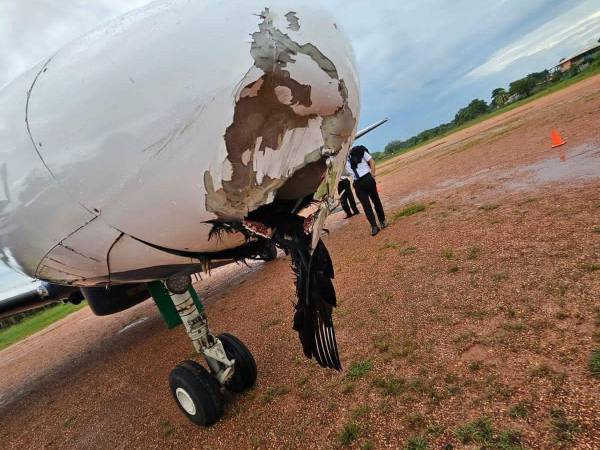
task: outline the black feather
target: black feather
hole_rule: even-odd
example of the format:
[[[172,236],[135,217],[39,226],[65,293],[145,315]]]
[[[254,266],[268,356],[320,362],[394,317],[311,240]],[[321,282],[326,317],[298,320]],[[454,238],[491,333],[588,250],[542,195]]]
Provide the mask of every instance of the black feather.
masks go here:
[[[298,332],[304,353],[309,358],[314,358],[321,366],[341,370],[341,366],[333,327],[332,312],[336,304],[336,296],[332,281],[333,273],[333,266],[328,252],[324,244],[320,240],[311,256],[309,250],[308,237],[303,251],[291,251],[292,267],[296,276],[296,288],[298,300],[294,317],[294,330]]]
[[[332,282],[334,272],[332,260],[323,242],[319,240],[313,252],[310,248],[311,236],[304,232],[304,217],[291,213],[283,207],[278,209],[276,204],[272,204],[250,213],[248,219],[262,223],[274,230],[272,239],[275,244],[290,254],[295,277],[297,300],[293,321],[293,329],[297,331],[306,357],[315,359],[321,366],[341,370],[341,365],[333,326],[332,313],[336,303],[336,293]]]

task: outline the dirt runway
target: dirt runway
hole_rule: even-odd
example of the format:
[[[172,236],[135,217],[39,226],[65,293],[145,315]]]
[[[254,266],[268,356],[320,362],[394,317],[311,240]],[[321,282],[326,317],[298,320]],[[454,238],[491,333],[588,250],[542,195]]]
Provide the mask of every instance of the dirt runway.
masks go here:
[[[235,333],[252,349],[260,369],[257,388],[241,396],[229,396],[224,418],[210,429],[197,428],[186,421],[169,395],[167,377],[174,364],[191,356],[191,345],[182,329],[167,331],[151,301],[112,317],[96,317],[86,308],[0,353],[0,441],[6,449],[41,448],[196,448],[200,449],[263,448],[401,448],[411,439],[421,438],[432,448],[473,448],[483,445],[469,430],[484,423],[490,448],[508,442],[528,448],[599,448],[600,437],[600,380],[591,376],[586,363],[600,335],[600,75],[442,139],[379,166],[377,179],[392,225],[372,239],[363,214],[345,222],[339,213],[331,217],[335,229],[325,242],[333,255],[339,304],[334,316],[344,372],[327,371],[304,359],[291,323],[294,295],[293,280],[287,258],[234,271],[224,270],[196,285],[208,300],[207,314],[213,331]],[[407,217],[391,217],[410,202],[422,203],[426,210]],[[558,129],[568,145],[550,150],[549,129]]]

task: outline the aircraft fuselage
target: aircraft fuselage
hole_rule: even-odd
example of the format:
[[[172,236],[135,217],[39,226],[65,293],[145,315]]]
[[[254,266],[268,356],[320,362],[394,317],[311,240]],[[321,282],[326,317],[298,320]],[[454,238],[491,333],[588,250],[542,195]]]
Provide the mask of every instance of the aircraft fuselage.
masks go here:
[[[94,286],[114,282],[139,282],[165,278],[185,268],[196,268],[202,261],[192,255],[217,255],[245,244],[245,237],[239,232],[208,236],[216,223],[240,223],[250,212],[277,201],[300,199],[325,188],[325,199],[337,178],[355,134],[359,113],[359,88],[354,56],[349,42],[332,17],[322,7],[291,1],[238,0],[193,2],[181,1],[157,2],[118,19],[61,49],[0,91],[0,258],[13,268],[33,277],[63,284]]]

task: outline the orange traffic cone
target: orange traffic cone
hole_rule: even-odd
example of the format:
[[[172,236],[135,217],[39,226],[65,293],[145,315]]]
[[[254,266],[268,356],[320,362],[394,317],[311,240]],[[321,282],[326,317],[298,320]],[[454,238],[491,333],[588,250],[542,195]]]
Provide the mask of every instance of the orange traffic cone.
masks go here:
[[[556,129],[552,129],[551,132],[550,136],[552,144],[551,147],[553,148],[561,146],[565,144],[566,142],[561,137]]]

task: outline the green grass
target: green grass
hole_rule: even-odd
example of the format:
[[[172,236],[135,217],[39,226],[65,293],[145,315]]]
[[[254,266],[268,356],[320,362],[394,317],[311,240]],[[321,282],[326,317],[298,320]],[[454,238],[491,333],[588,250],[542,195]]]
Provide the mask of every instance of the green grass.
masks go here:
[[[527,404],[523,402],[519,402],[511,407],[508,412],[509,417],[516,419],[522,418],[526,418],[529,414],[529,412],[530,406]]]
[[[588,364],[589,369],[594,377],[600,378],[600,347],[599,345],[592,353],[592,354],[589,359]]]
[[[441,251],[440,256],[445,259],[449,259],[447,260],[453,259],[454,256],[453,251],[451,248],[449,248]]]
[[[413,412],[408,414],[404,417],[404,421],[408,427],[412,430],[420,430],[426,426],[426,420],[424,416],[418,412]]]
[[[574,436],[580,429],[579,425],[575,422],[567,418],[565,412],[560,409],[552,409],[550,412],[550,420],[555,437],[555,441],[559,443],[566,443],[571,442],[574,438]]]
[[[418,252],[416,247],[407,247],[399,251],[400,256],[404,256]]]
[[[384,395],[389,396],[395,396],[401,393],[407,389],[406,382],[403,378],[389,378],[377,378],[373,380],[373,384],[380,389]]]
[[[476,246],[473,246],[469,248],[467,252],[467,258],[468,260],[472,260],[477,258],[481,250],[480,248]]]
[[[596,226],[593,228],[593,232],[599,234],[600,234],[600,226]]]
[[[352,410],[351,411],[351,416],[352,420],[357,420],[367,415],[368,415],[371,410],[371,409],[368,405],[364,404],[363,404]]]
[[[61,303],[49,308],[43,310],[24,319],[20,322],[4,329],[0,330],[0,350],[5,348],[47,327],[57,321],[78,310],[83,308],[88,303],[82,302],[81,304],[75,305],[68,303]]]
[[[268,387],[265,391],[262,396],[262,401],[265,403],[271,403],[276,397],[285,395],[290,392],[290,388],[287,386],[276,386],[272,387]]]
[[[480,361],[473,361],[468,364],[468,369],[472,372],[476,372],[480,370],[483,366],[483,363]]]
[[[499,206],[500,205],[489,203],[479,206],[479,208],[480,210],[489,211],[497,209]]]
[[[415,204],[410,204],[401,210],[397,211],[393,214],[393,219],[396,220],[402,217],[407,217],[426,210],[426,205],[419,203],[413,203]]]
[[[363,361],[353,362],[348,370],[346,377],[351,380],[356,380],[364,376],[369,372],[370,372],[373,366],[372,361],[368,360]]]
[[[360,446],[361,450],[370,450],[374,449],[374,445],[373,441],[369,440],[365,440]]]
[[[454,432],[455,437],[463,444],[479,444],[482,448],[489,449],[518,450],[522,449],[520,433],[517,431],[509,429],[499,431],[495,430],[491,422],[488,418],[483,417],[475,420],[462,426],[457,427]]]
[[[599,270],[600,270],[600,264],[585,262],[583,262],[579,264],[579,268],[587,272],[593,272]]]
[[[354,422],[347,422],[338,434],[338,440],[341,445],[349,445],[359,437],[360,431],[358,425]]]
[[[500,271],[493,274],[492,275],[492,280],[496,282],[498,282],[506,280],[509,278],[509,275],[507,271]]]
[[[404,447],[404,450],[426,450],[427,448],[427,441],[421,436],[412,436],[406,443]]]

